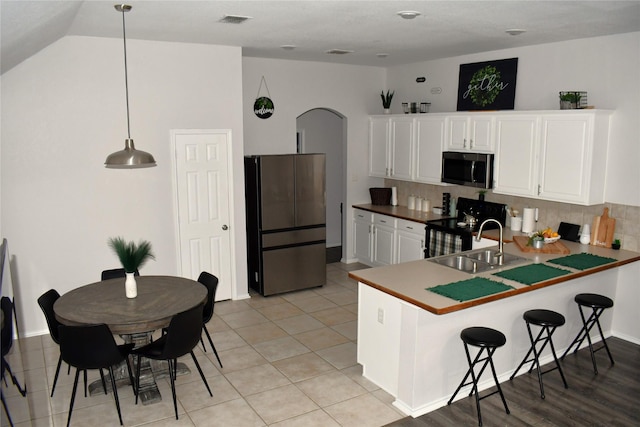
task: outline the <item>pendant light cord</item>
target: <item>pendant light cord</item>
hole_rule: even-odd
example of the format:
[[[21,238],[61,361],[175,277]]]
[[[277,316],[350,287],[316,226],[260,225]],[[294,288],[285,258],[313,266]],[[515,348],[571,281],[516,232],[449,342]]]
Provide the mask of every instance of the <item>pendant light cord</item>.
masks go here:
[[[128,80],[127,65],[127,55],[126,42],[125,19],[125,13],[126,11],[123,7],[122,12],[123,32],[124,54],[124,58],[125,80],[125,87],[126,103],[127,125],[128,139],[131,139],[130,132],[129,104]]]

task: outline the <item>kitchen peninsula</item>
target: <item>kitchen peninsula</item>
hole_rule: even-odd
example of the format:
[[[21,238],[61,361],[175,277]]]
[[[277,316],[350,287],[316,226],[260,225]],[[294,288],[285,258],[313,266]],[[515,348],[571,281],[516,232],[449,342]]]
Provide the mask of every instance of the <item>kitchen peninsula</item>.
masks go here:
[[[640,335],[636,325],[640,323],[637,307],[640,302],[640,287],[637,280],[640,273],[640,254],[623,250],[619,251],[564,241],[572,254],[586,253],[609,259],[608,263],[583,270],[555,265],[548,262],[566,255],[521,252],[513,242],[504,244],[505,252],[527,258],[524,262],[473,275],[427,260],[422,260],[351,272],[349,276],[359,282],[358,343],[358,362],[363,365],[363,375],[394,396],[396,406],[408,415],[418,416],[444,406],[468,368],[459,334],[467,326],[485,326],[500,330],[507,338],[507,344],[493,355],[500,382],[507,380],[531,345],[521,316],[527,309],[542,308],[553,310],[565,315],[566,324],[555,332],[554,341],[558,353],[564,352],[582,325],[574,299],[575,294],[588,292],[606,295],[614,300],[614,307],[603,315],[601,321],[605,336],[613,335],[640,344]],[[462,302],[432,292],[427,289],[475,277],[486,278],[509,286],[513,289]],[[534,263],[565,269],[569,272],[561,276],[528,285],[494,275]],[[481,390],[492,385],[488,380],[478,384]],[[541,363],[547,363],[552,357],[544,352]]]

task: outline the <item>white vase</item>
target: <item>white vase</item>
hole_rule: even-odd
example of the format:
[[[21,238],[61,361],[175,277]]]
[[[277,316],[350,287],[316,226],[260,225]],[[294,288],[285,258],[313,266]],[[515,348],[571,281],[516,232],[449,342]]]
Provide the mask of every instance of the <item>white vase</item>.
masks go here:
[[[137,285],[135,277],[135,273],[131,272],[131,273],[127,272],[126,274],[125,287],[126,297],[129,298],[133,298],[137,297]]]

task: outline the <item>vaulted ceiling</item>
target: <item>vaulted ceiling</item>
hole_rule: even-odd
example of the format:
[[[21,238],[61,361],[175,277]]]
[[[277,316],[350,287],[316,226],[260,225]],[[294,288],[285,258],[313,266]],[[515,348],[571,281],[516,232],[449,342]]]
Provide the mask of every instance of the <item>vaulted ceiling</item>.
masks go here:
[[[517,0],[489,1],[399,1],[318,0],[276,1],[267,0],[205,1],[163,1],[148,0],[127,2],[134,7],[126,16],[126,38],[235,46],[243,47],[243,56],[289,59],[385,67],[486,51],[628,32],[640,31],[640,1],[551,1]],[[55,1],[1,0],[1,69],[3,73],[62,37],[70,35],[122,38],[122,17],[114,8],[114,1]],[[222,18],[228,15],[251,17],[242,23],[222,23]],[[397,14],[402,11],[420,12],[414,19],[404,19]],[[512,29],[527,30],[519,35],[510,35],[506,31]],[[329,50],[351,51],[343,54],[327,54]]]

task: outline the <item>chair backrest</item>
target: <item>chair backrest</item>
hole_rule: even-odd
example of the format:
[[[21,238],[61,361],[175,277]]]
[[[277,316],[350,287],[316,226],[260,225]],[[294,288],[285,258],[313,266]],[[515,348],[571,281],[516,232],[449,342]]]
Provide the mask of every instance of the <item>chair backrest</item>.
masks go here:
[[[0,306],[4,317],[0,335],[1,353],[3,357],[10,351],[13,341],[13,304],[10,298],[5,296],[0,298]]]
[[[116,364],[124,360],[124,357],[118,348],[114,338],[108,326],[104,324],[97,325],[75,326],[59,325],[60,350],[61,356],[64,361],[70,365],[82,369],[95,369],[108,367]]]
[[[177,314],[172,318],[167,330],[165,345],[160,358],[165,359],[174,359],[182,356],[190,352],[199,343],[202,331],[202,321],[203,305],[201,304],[190,309]]]
[[[59,345],[59,341],[58,328],[60,324],[55,317],[55,315],[53,307],[55,302],[60,298],[60,294],[54,289],[51,289],[39,297],[37,301],[43,312],[48,325],[49,331],[52,339]]]
[[[126,277],[126,273],[124,268],[117,268],[115,269],[111,269],[102,271],[101,275],[101,279],[102,281],[116,278],[124,278]],[[134,273],[134,276],[139,276],[139,272],[137,269]]]
[[[207,289],[207,298],[203,310],[203,322],[206,323],[210,320],[213,314],[214,310],[215,296],[217,289],[218,283],[219,281],[217,277],[207,272],[204,271],[199,275],[198,282],[204,285]]]

